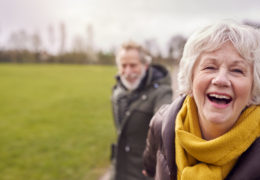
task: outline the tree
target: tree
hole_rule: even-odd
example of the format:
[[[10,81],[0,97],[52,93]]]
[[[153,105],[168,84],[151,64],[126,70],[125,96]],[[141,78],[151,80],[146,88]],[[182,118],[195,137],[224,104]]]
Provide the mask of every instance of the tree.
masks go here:
[[[48,27],[48,38],[49,50],[54,51],[55,40],[54,29],[52,25],[50,24]]]
[[[42,45],[42,41],[40,36],[36,31],[31,37],[32,46],[32,50],[37,53],[39,53],[40,49]]]
[[[87,52],[88,56],[92,62],[97,62],[98,59],[96,54],[94,50],[94,35],[93,28],[91,24],[90,23],[87,27],[87,45],[86,43],[87,48]]]
[[[11,33],[8,40],[8,45],[10,49],[21,50],[28,50],[29,48],[28,49],[29,43],[29,38],[30,40],[29,36],[25,30],[19,30],[21,31]]]
[[[149,52],[153,57],[160,57],[161,55],[160,49],[156,39],[149,39],[145,41],[144,46]]]
[[[66,27],[64,23],[61,23],[60,26],[60,52],[62,55],[65,51],[66,37]]]
[[[75,52],[79,52],[83,53],[82,52],[86,53],[86,45],[83,37],[79,35],[75,36],[75,37],[73,41],[73,51]]]
[[[49,44],[52,45],[55,43],[54,30],[53,26],[50,24],[48,27],[48,36]]]
[[[184,46],[187,40],[186,38],[185,38],[181,35],[175,35],[177,36],[173,36],[170,40],[168,44],[168,57],[173,60],[173,61],[178,63],[182,56]]]
[[[258,29],[260,29],[260,23],[258,22],[254,22],[250,20],[244,20],[243,24],[244,23],[246,25],[248,25]]]
[[[3,44],[0,44],[0,51],[2,49],[1,45]],[[0,35],[2,30],[0,26]],[[1,38],[1,34],[0,36]]]

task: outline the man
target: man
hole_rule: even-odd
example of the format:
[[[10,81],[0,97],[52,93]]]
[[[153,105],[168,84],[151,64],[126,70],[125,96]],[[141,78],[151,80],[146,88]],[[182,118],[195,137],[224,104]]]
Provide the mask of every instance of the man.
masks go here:
[[[122,46],[117,55],[116,62],[118,69],[118,74],[116,78],[117,82],[113,89],[112,100],[114,119],[118,135],[117,144],[113,146],[112,161],[113,163],[112,180],[130,180],[149,179],[142,174],[143,166],[142,156],[146,143],[146,139],[150,120],[154,114],[162,104],[170,103],[172,99],[171,80],[168,71],[163,67],[159,65],[151,65],[151,58],[145,50],[140,46],[133,42],[128,42]]]

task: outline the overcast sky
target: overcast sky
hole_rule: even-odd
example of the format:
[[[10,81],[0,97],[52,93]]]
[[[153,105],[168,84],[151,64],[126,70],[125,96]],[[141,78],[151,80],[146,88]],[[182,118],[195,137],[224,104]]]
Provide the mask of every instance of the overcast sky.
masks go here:
[[[187,36],[197,28],[210,22],[222,19],[233,19],[238,21],[249,20],[256,22],[260,22],[260,0],[192,0],[0,0],[0,42],[2,48],[7,40],[10,33],[23,29],[30,33],[37,32],[41,34],[43,40],[47,45],[48,27],[53,26],[57,40],[58,36],[59,26],[61,22],[65,23],[68,36],[67,43],[67,48],[71,47],[72,39],[76,36],[85,37],[86,33],[87,25],[91,24],[94,34],[94,44],[96,48],[108,49],[119,46],[123,41],[131,39],[142,42],[146,39],[156,39],[162,49],[173,35],[180,34]]]

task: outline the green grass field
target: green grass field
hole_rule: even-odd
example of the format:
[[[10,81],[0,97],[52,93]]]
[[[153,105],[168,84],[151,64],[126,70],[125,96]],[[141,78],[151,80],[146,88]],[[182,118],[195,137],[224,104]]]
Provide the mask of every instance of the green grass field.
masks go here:
[[[99,178],[105,171],[109,165],[110,143],[114,141],[115,137],[115,132],[112,119],[111,107],[110,100],[111,88],[114,82],[114,76],[116,72],[116,68],[112,66],[58,65],[34,65],[0,64],[0,180],[94,180]]]

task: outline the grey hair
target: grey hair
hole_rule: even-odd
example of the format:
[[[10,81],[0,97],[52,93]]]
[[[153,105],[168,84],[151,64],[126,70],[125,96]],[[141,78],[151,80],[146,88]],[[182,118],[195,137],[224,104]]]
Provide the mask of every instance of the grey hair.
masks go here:
[[[138,51],[140,56],[140,60],[142,64],[148,65],[151,64],[152,60],[152,58],[147,50],[146,50],[140,45],[133,41],[129,41],[127,42],[123,44],[122,44],[118,52],[117,53],[116,58],[116,62],[118,65],[120,58],[119,60],[120,56],[120,52],[124,50],[131,50],[133,49]]]
[[[252,62],[253,66],[253,82],[251,104],[260,104],[260,31],[250,26],[241,24],[233,21],[229,21],[225,20],[214,24],[209,25],[195,32],[188,40],[185,45],[182,58],[180,61],[180,70],[178,74],[178,81],[179,93],[187,95],[191,93],[192,77],[193,70],[195,62],[198,60],[200,55],[204,52],[210,52],[215,50],[221,47],[225,42],[230,41],[234,46],[240,55],[246,60]]]

